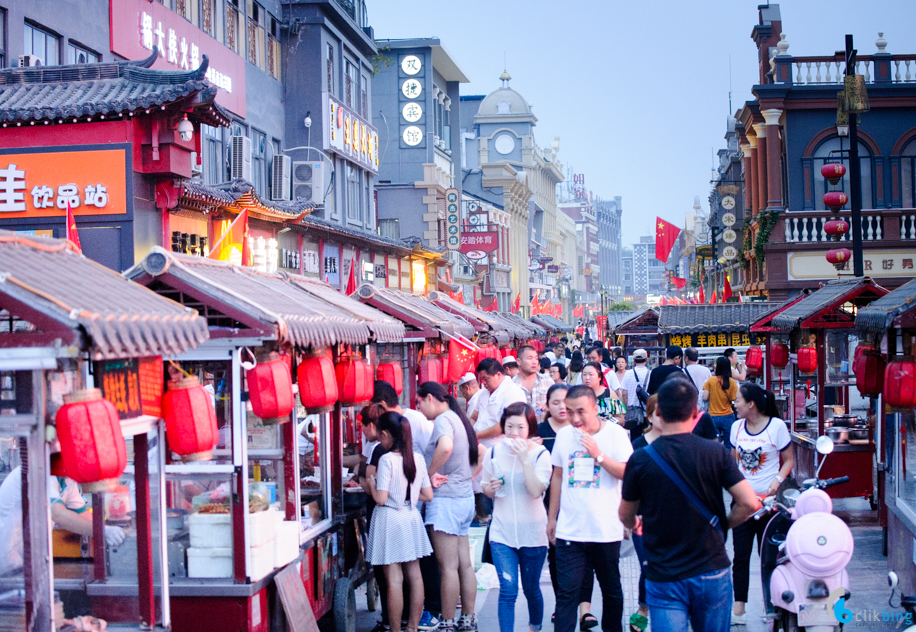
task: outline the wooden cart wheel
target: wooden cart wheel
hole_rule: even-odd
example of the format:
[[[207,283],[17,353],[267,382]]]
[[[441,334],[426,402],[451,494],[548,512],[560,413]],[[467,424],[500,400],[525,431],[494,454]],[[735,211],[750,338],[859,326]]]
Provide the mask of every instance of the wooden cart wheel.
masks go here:
[[[371,612],[375,612],[377,608],[378,594],[378,587],[374,576],[371,576],[366,583],[367,599],[367,609]]]
[[[335,585],[333,600],[333,615],[335,627],[335,632],[356,632],[356,608],[355,591],[352,583],[348,577],[343,577],[338,579]]]

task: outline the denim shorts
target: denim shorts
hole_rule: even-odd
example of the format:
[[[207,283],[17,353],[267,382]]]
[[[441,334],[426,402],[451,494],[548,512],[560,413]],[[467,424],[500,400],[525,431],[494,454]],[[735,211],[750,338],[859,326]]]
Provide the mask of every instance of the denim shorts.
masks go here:
[[[425,516],[425,524],[430,525],[437,531],[458,536],[467,536],[475,513],[475,503],[473,495],[468,497],[437,497],[426,503]]]

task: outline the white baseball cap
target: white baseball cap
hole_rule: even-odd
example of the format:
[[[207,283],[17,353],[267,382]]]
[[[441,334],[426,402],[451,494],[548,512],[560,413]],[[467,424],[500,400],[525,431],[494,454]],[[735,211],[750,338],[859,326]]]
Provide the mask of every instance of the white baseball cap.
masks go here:
[[[469,372],[462,376],[457,383],[458,386],[460,386],[470,382],[476,380],[476,376],[473,373]]]
[[[511,363],[517,364],[518,363],[516,357],[512,356],[507,356],[502,359],[502,362],[503,366],[504,366]]]
[[[648,354],[646,350],[644,349],[638,349],[634,351],[633,356],[635,358],[648,358]]]

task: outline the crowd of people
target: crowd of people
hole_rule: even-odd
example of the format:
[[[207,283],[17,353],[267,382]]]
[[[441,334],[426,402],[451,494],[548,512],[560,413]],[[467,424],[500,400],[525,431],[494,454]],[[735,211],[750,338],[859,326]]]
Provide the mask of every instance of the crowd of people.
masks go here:
[[[373,632],[433,630],[471,632],[478,628],[475,607],[477,584],[469,539],[471,525],[487,526],[482,560],[494,564],[499,581],[498,616],[500,632],[515,630],[515,607],[520,587],[526,596],[529,631],[541,631],[546,615],[540,580],[546,559],[556,600],[550,620],[557,632],[600,628],[605,632],[623,631],[624,599],[619,568],[622,542],[630,540],[640,563],[638,609],[627,619],[630,632],[643,632],[651,621],[656,630],[726,631],[747,621],[749,566],[755,538],[759,547],[766,521],[747,520],[790,474],[793,466],[791,440],[772,393],[750,382],[734,348],[716,360],[714,373],[700,363],[697,349],[668,346],[663,363],[650,370],[646,349],[635,349],[631,363],[621,350],[563,339],[540,353],[526,345],[502,360],[486,359],[456,384],[460,400],[441,383],[418,384],[415,411],[402,408],[392,384],[376,382],[372,404],[361,412],[365,445],[359,479],[368,495],[369,532],[367,558],[374,567],[382,604],[381,620]],[[596,579],[603,599],[601,622],[592,613],[590,604]],[[725,545],[728,530],[733,531],[734,561],[729,559]],[[726,511],[723,489],[731,496],[731,508]]]

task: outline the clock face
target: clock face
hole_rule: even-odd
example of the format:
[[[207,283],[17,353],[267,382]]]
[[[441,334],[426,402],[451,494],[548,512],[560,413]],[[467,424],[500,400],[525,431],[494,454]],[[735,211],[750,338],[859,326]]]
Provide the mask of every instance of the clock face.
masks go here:
[[[735,208],[736,204],[735,197],[728,195],[722,198],[720,202],[722,208],[729,211]]]
[[[403,72],[408,75],[415,75],[422,69],[422,62],[416,55],[408,55],[403,58],[401,62],[401,67]]]
[[[421,119],[423,114],[422,106],[417,102],[407,102],[402,109],[402,115],[405,121],[409,123],[415,123]]]
[[[507,155],[513,151],[515,147],[515,140],[510,134],[503,134],[495,139],[494,146],[497,152],[503,155]]]
[[[736,224],[737,220],[735,213],[725,213],[722,217],[722,224],[727,227],[730,227]]]

